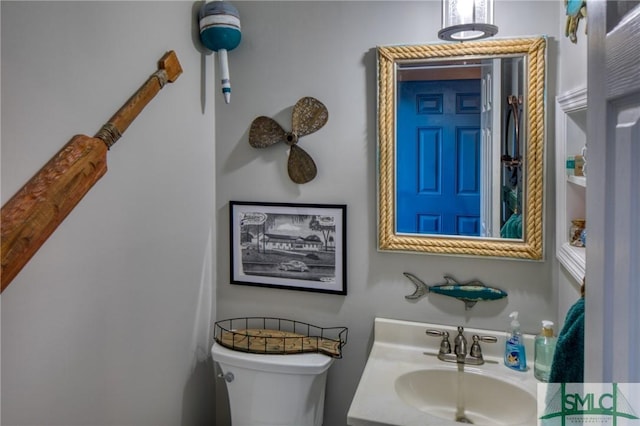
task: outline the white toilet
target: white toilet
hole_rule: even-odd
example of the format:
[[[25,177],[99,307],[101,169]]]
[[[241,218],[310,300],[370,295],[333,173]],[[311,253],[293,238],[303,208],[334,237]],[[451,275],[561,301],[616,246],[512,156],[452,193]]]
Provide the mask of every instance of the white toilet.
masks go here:
[[[255,354],[231,350],[215,342],[212,348],[212,359],[219,363],[223,376],[227,382],[232,426],[322,426],[327,371],[335,359],[319,353],[277,355]]]

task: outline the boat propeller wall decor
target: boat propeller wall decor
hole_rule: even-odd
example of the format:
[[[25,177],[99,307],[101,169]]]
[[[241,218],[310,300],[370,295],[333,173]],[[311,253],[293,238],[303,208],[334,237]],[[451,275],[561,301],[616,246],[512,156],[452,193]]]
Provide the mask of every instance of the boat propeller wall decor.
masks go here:
[[[315,132],[324,126],[328,119],[328,111],[324,104],[312,97],[304,97],[297,102],[293,108],[292,115],[292,132],[287,132],[273,119],[263,116],[258,117],[252,122],[249,134],[249,144],[255,148],[266,148],[279,142],[283,142],[290,146],[287,170],[292,181],[299,184],[307,183],[316,177],[317,171],[315,163],[309,154],[297,145],[299,138]]]
[[[450,276],[444,275],[445,282],[440,284],[430,286],[411,273],[404,272],[403,274],[417,287],[413,294],[404,296],[409,300],[416,300],[421,298],[431,292],[455,298],[465,303],[465,310],[469,310],[479,301],[498,300],[507,297],[507,293],[499,289],[487,286],[479,280],[472,280],[465,283],[460,283]]]

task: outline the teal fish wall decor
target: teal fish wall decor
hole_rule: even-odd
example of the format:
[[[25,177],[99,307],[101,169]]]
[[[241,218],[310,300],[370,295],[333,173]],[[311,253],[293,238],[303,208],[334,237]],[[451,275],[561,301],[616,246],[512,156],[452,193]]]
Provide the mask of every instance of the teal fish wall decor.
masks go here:
[[[445,282],[440,284],[430,286],[425,283],[414,275],[410,273],[404,272],[403,274],[417,287],[413,294],[404,297],[409,300],[416,300],[421,298],[430,292],[450,297],[453,297],[464,302],[466,311],[471,308],[479,301],[496,300],[507,297],[507,293],[499,289],[487,286],[479,280],[472,280],[465,283],[460,283],[450,276],[444,275]]]

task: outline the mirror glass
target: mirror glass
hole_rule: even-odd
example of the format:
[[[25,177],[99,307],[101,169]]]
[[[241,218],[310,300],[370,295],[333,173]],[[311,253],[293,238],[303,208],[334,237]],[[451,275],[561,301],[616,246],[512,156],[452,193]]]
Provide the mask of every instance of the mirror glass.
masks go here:
[[[542,191],[544,128],[545,37],[523,39],[495,40],[478,42],[378,47],[379,249],[542,259]]]

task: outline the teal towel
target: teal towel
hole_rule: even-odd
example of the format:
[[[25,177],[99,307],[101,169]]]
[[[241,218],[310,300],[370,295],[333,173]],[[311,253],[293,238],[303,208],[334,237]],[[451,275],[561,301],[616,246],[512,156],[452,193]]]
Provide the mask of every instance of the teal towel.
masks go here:
[[[549,382],[554,383],[584,383],[584,323],[585,311],[584,298],[581,298],[570,308],[566,316],[564,325],[558,337],[553,361],[550,374]]]
[[[513,213],[505,223],[502,228],[500,232],[501,238],[513,238],[518,239],[522,238],[522,216],[518,213]]]

